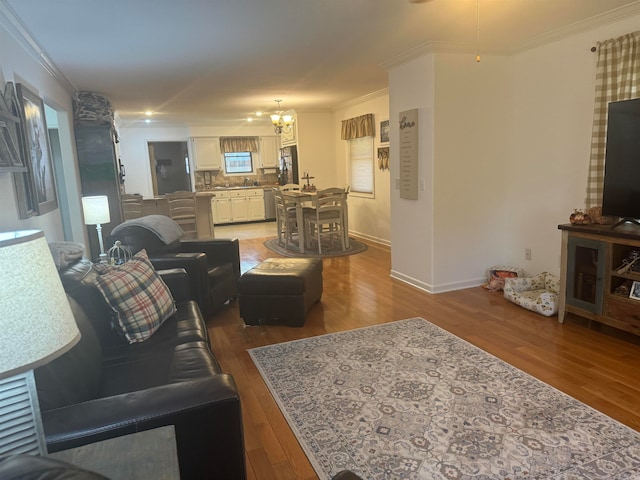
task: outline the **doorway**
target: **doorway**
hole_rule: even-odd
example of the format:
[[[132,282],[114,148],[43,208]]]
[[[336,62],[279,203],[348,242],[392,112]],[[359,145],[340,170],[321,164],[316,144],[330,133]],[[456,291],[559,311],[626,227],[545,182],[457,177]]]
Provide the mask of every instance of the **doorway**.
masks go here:
[[[192,191],[188,157],[187,142],[148,142],[150,169],[152,177],[154,195],[162,195],[177,191]]]

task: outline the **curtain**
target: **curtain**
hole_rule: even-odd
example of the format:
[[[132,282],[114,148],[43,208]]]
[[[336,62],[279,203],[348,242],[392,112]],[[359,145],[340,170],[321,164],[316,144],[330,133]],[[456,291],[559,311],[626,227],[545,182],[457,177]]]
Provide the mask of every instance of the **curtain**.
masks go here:
[[[627,100],[638,97],[640,82],[640,31],[597,43],[598,55],[596,73],[596,84],[590,160],[588,178],[586,204],[587,208],[601,205],[603,188],[608,104],[613,101]]]
[[[375,136],[374,114],[366,114],[361,116],[345,120],[342,121],[341,138],[343,140],[348,140],[368,136]]]
[[[258,151],[258,137],[220,137],[220,145],[222,153],[248,152],[257,153]]]

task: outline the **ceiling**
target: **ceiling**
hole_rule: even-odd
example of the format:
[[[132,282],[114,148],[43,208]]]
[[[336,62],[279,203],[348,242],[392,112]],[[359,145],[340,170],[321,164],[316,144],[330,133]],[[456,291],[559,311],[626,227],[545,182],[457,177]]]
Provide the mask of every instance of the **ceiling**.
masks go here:
[[[49,60],[77,90],[100,92],[109,98],[125,126],[143,122],[146,109],[157,113],[151,119],[156,124],[244,126],[257,109],[270,113],[277,109],[274,99],[282,99],[282,110],[327,111],[388,86],[385,67],[423,51],[465,51],[473,62],[476,52],[507,54],[586,28],[640,11],[640,0],[478,0],[381,0],[55,0],[0,0],[0,7],[17,17],[17,22],[35,41],[41,57]]]

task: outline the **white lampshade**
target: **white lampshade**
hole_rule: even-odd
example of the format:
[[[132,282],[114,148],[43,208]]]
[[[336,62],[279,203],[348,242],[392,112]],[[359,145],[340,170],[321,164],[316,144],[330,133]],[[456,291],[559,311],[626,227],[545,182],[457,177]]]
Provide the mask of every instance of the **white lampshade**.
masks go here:
[[[105,224],[110,222],[110,218],[108,197],[103,195],[104,196],[90,196],[82,197],[82,203],[84,215],[84,223],[87,225]]]
[[[79,332],[45,238],[42,231],[33,230],[0,234],[0,333],[0,379],[47,363],[71,348],[79,339]]]
[[[80,334],[43,232],[32,230],[6,233],[0,233],[0,340],[0,455],[12,453],[47,453],[45,445],[32,369],[46,364],[71,349],[80,340]]]

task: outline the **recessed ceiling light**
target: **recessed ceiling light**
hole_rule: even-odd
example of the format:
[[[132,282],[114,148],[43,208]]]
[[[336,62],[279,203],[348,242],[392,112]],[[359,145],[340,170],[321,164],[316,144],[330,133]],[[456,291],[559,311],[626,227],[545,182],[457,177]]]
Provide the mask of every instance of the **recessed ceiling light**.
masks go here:
[[[145,123],[151,123],[151,120],[149,119],[145,119]]]
[[[146,116],[151,116],[155,113],[152,111],[146,111],[144,112]]]
[[[252,117],[248,117],[247,120],[248,122],[252,122],[253,120],[253,118]]]
[[[262,111],[259,111],[255,112],[255,114],[258,118],[259,117],[263,115],[263,112]]]

